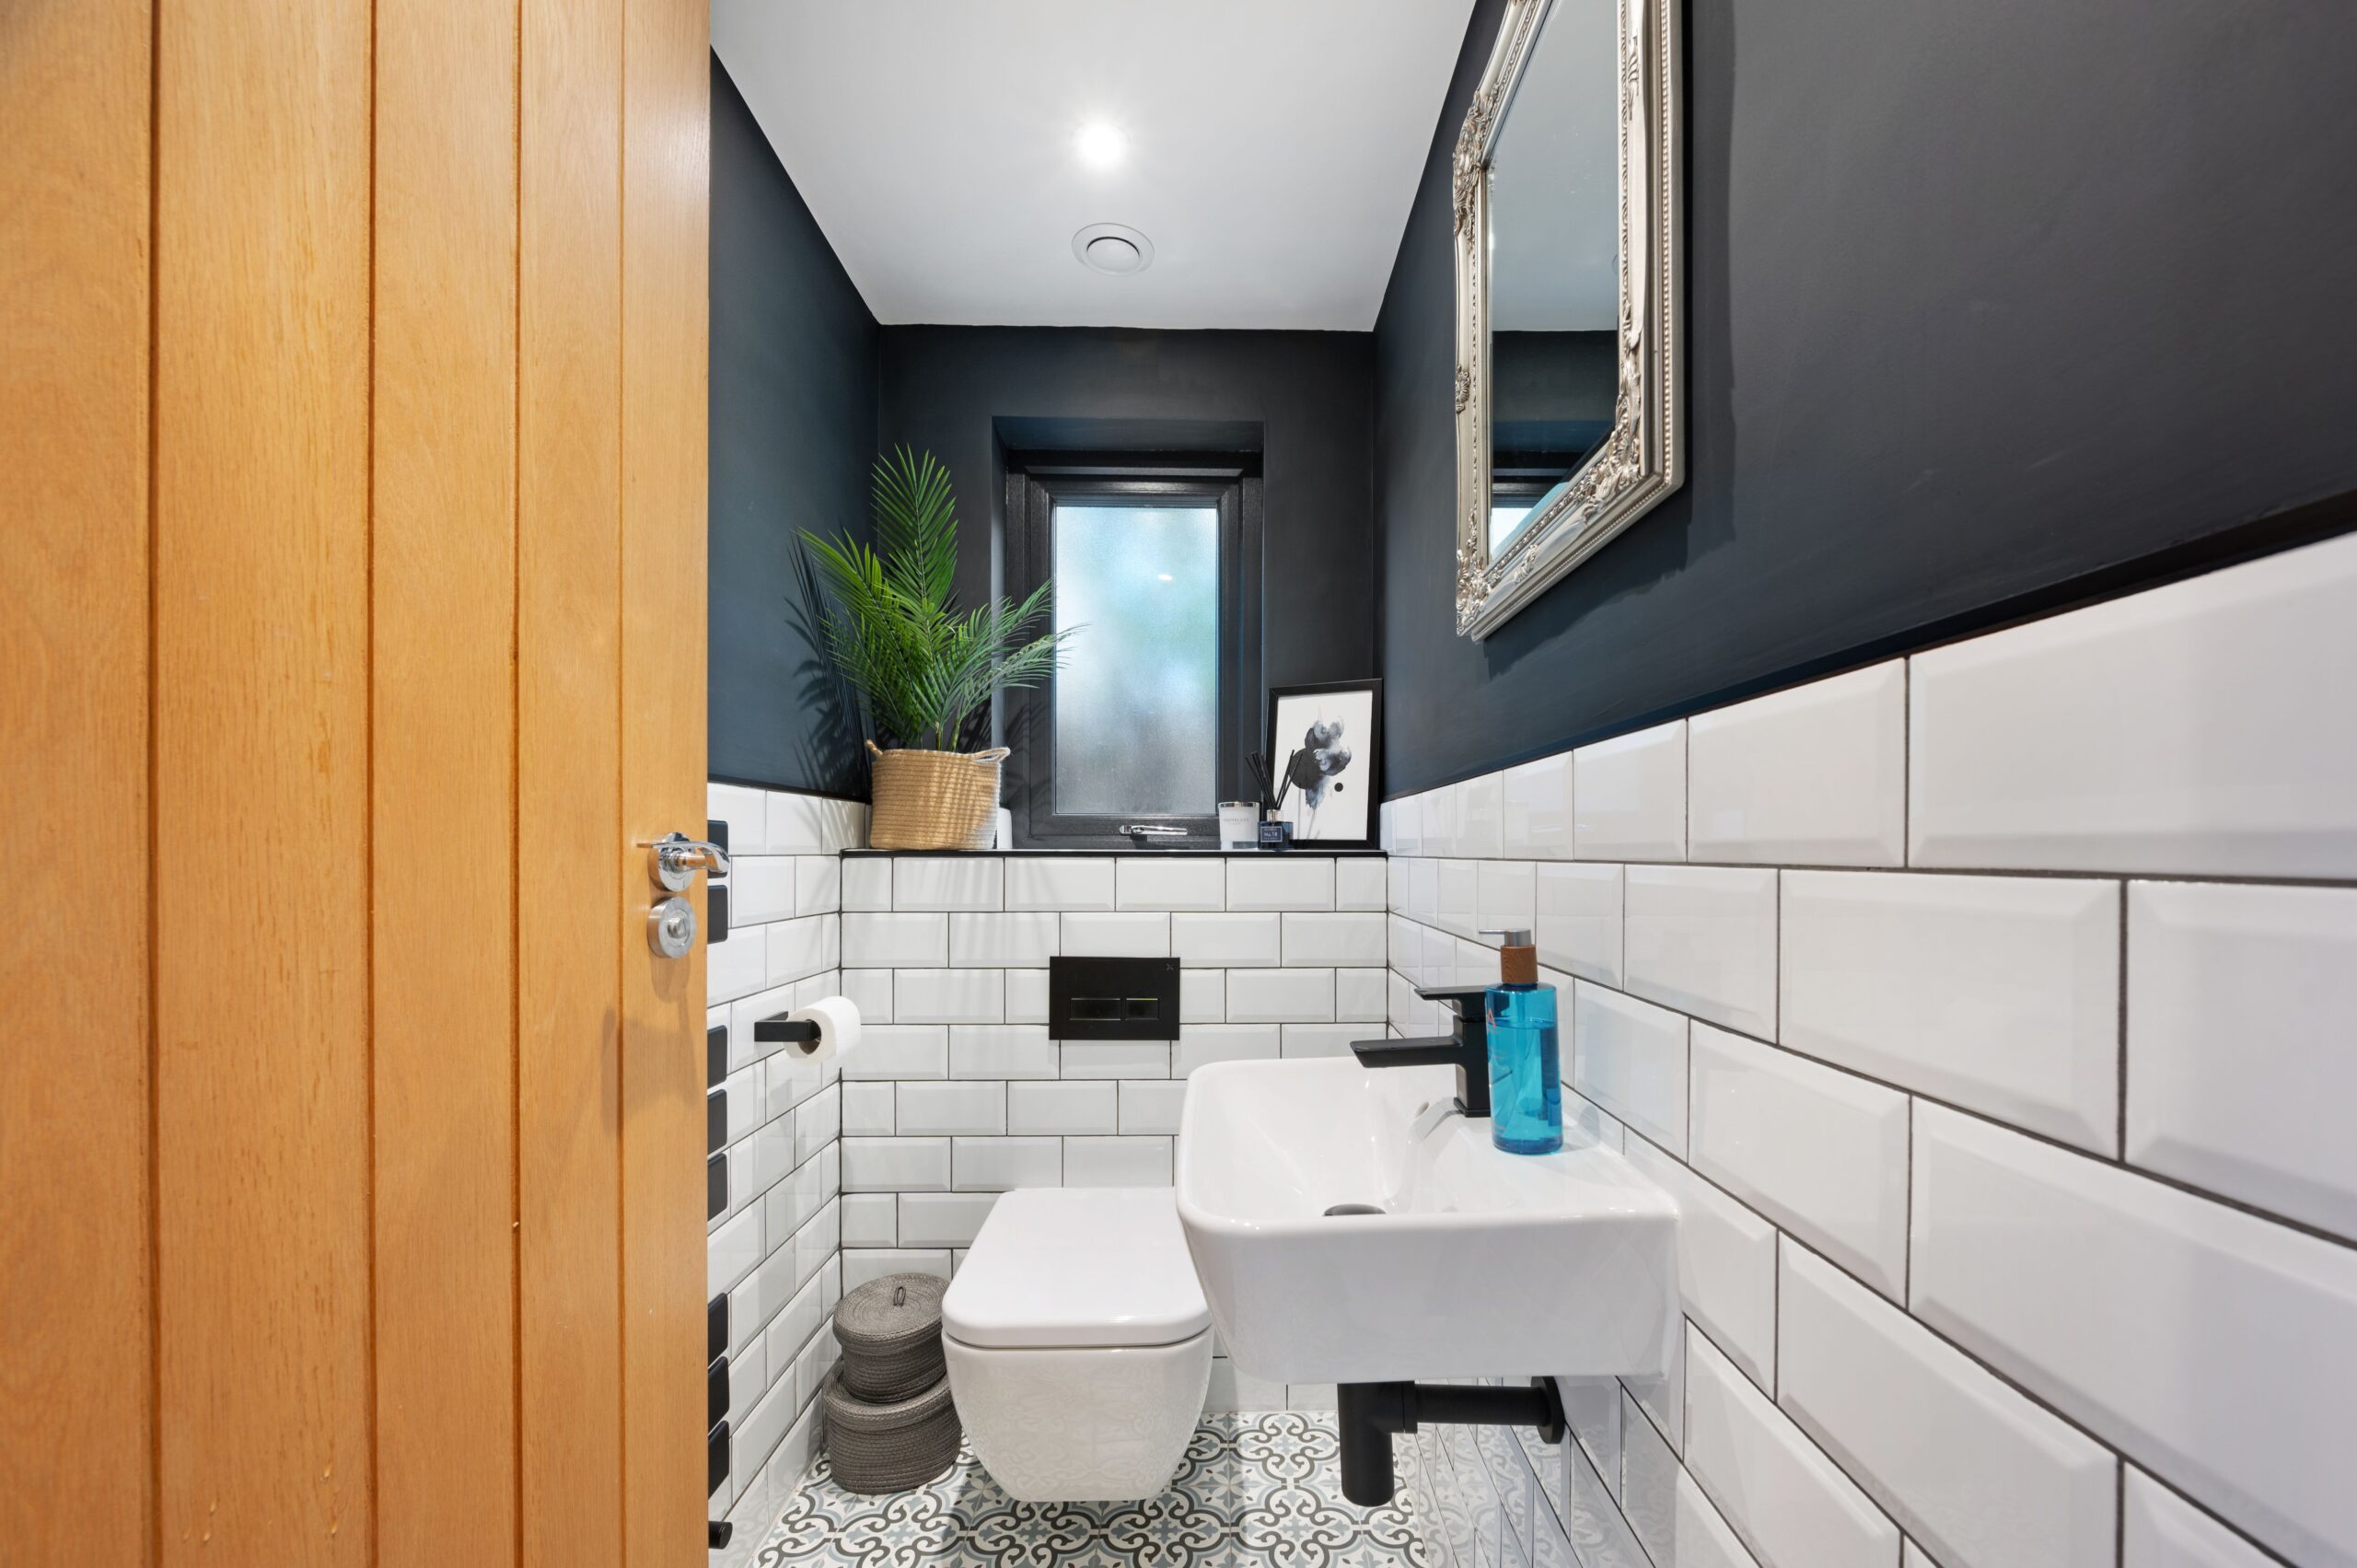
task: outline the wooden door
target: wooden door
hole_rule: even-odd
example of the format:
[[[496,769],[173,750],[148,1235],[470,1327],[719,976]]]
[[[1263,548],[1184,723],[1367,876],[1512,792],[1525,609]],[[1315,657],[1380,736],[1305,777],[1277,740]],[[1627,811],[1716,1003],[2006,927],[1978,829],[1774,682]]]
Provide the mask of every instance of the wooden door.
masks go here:
[[[707,30],[702,0],[26,0],[0,7],[0,540],[11,593],[0,624],[0,809],[18,838],[0,938],[0,1564],[689,1564],[703,1551],[702,964],[650,953],[644,841],[702,823]]]

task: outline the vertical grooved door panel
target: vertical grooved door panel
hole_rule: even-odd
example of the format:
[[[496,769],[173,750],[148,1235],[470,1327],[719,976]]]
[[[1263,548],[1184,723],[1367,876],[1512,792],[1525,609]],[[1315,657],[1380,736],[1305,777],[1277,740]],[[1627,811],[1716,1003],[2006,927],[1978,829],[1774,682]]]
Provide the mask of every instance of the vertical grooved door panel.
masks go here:
[[[512,1562],[517,1536],[514,738],[517,46],[515,12],[466,0],[379,0],[377,12],[373,568],[373,791],[378,1562],[386,1568]]]
[[[11,893],[0,920],[0,1561],[125,1568],[155,1561],[151,1467],[147,743],[148,411],[151,15],[145,0],[9,6],[0,9],[0,534],[9,593],[0,627],[0,814],[12,838]],[[55,868],[45,890],[34,870]]]
[[[704,1183],[703,944],[681,960],[655,956],[644,936],[651,888],[642,844],[675,829],[700,837],[704,816],[705,540],[710,63],[706,0],[624,0],[622,390],[622,783],[623,970],[622,1185],[625,1423],[625,1556],[632,1568],[691,1568],[702,1562],[706,1476],[700,1445],[707,1413],[697,1383],[704,1354],[702,1229],[676,1223],[698,1205]]]
[[[371,1553],[368,910],[368,397],[371,17],[362,0],[286,6],[245,0],[200,6],[165,0],[157,31],[154,752],[157,1269],[160,1557],[164,1564],[363,1564]]]
[[[624,1500],[621,1440],[620,936],[625,896],[615,850],[620,838],[620,287],[621,17],[619,0],[522,0],[520,76],[517,663],[518,1000],[522,1561],[527,1568],[613,1568],[621,1562]]]

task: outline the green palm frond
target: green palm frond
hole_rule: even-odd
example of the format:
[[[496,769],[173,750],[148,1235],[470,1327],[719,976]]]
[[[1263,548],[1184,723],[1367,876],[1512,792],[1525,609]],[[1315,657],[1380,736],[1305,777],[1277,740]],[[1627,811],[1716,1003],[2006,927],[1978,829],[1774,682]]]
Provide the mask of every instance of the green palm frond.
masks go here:
[[[834,542],[805,531],[805,545],[833,600],[824,620],[825,651],[865,702],[880,736],[900,745],[945,749],[954,747],[968,720],[1001,688],[1039,686],[1059,666],[1067,642],[1077,629],[1038,631],[1051,608],[1051,589],[1045,584],[1018,602],[1011,599],[961,613],[956,606],[957,525],[948,475],[932,454],[914,455],[903,447],[875,464],[875,548],[847,537]]]

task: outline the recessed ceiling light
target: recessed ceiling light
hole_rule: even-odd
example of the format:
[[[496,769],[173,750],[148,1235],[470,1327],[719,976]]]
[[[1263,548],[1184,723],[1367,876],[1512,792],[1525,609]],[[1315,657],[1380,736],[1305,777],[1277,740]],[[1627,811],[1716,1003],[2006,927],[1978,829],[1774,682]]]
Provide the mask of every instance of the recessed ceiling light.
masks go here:
[[[1126,148],[1126,138],[1118,127],[1104,122],[1093,122],[1080,128],[1075,139],[1075,146],[1081,159],[1091,167],[1104,169],[1120,162]]]
[[[1144,233],[1119,224],[1097,224],[1082,229],[1074,237],[1073,247],[1076,259],[1092,270],[1112,275],[1130,275],[1144,271],[1154,259],[1154,248]]]

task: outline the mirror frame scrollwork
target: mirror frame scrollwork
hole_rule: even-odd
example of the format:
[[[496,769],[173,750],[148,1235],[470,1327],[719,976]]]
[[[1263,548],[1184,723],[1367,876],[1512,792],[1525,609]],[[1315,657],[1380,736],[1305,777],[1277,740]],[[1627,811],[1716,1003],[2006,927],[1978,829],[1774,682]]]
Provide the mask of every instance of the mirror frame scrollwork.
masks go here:
[[[1455,609],[1457,633],[1480,641],[1679,486],[1683,476],[1681,411],[1683,302],[1678,0],[1618,0],[1619,317],[1615,418],[1608,436],[1492,560],[1488,541],[1492,492],[1488,244],[1490,169],[1498,135],[1551,0],[1509,0],[1496,44],[1456,144],[1452,172],[1457,307],[1455,389],[1458,484]]]

